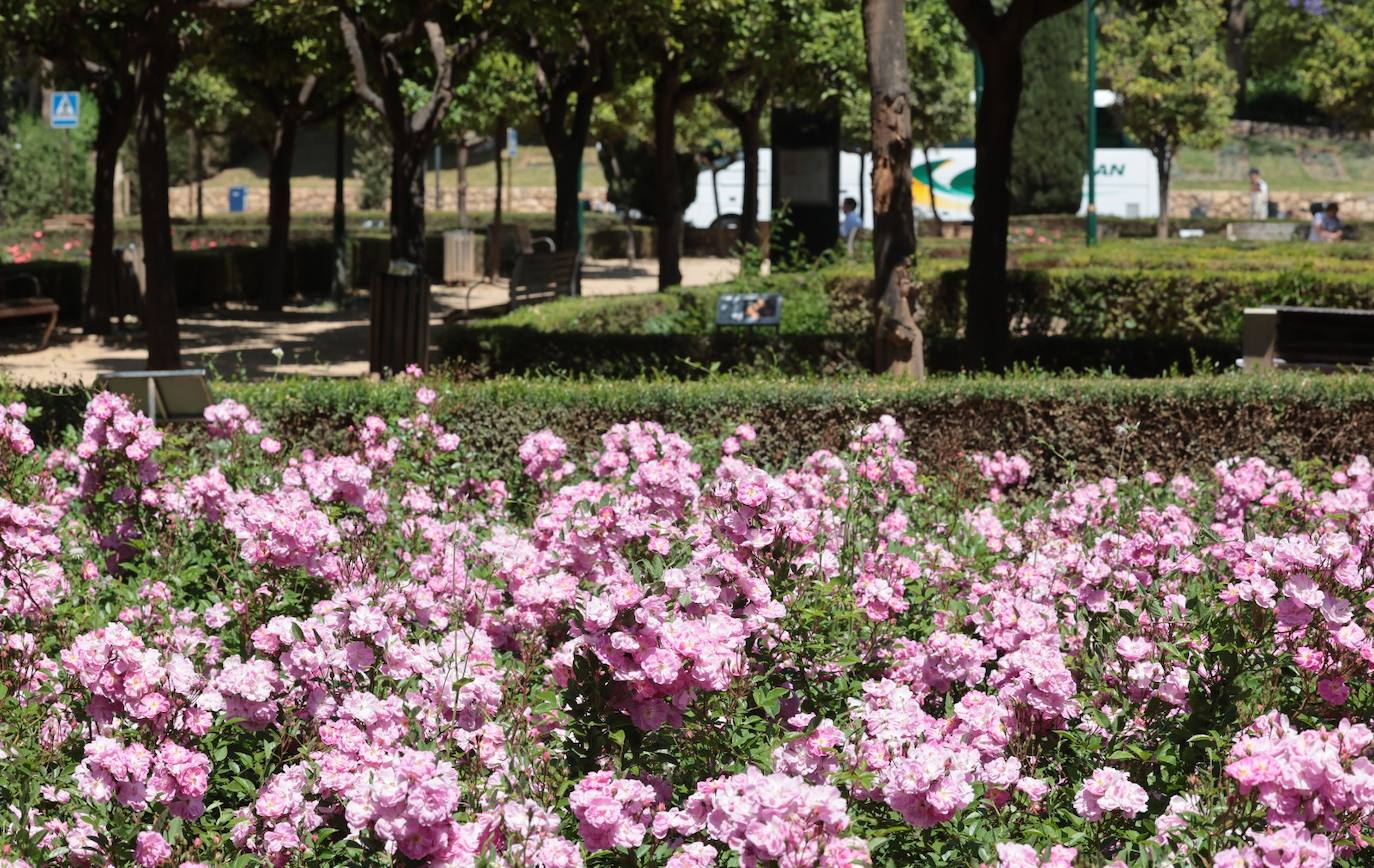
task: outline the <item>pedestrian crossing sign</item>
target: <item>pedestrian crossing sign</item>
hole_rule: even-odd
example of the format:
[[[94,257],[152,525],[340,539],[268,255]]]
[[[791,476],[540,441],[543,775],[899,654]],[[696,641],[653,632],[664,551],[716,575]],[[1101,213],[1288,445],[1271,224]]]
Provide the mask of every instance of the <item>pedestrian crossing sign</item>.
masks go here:
[[[62,91],[52,92],[50,106],[50,126],[55,129],[72,129],[78,126],[80,114],[80,96],[78,92]]]

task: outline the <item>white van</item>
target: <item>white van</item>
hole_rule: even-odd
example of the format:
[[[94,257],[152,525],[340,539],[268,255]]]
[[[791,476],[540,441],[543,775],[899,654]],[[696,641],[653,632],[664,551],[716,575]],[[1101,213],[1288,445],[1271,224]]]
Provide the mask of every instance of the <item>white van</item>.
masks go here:
[[[1155,158],[1148,150],[1137,148],[1098,148],[1095,156],[1097,214],[1127,218],[1153,218],[1158,216],[1158,178]],[[957,222],[971,221],[975,152],[973,148],[931,148],[929,170],[920,149],[913,152],[913,204],[918,217],[930,220],[936,207],[942,219]],[[707,229],[719,220],[737,218],[743,208],[743,160],[738,159],[722,170],[699,172],[696,198],[683,215],[687,225]],[[853,197],[860,202],[865,228],[872,228],[871,190],[868,179],[872,163],[870,155],[842,151],[840,158],[839,198]],[[759,220],[768,221],[771,214],[771,149],[760,148]],[[1087,177],[1083,180],[1084,197],[1078,213],[1086,214]]]

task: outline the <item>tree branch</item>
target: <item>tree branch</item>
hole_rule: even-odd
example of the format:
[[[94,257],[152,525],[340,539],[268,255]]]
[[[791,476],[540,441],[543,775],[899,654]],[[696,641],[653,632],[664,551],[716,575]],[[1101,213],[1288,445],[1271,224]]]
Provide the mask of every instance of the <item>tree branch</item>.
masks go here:
[[[353,68],[354,90],[363,102],[385,117],[387,105],[380,95],[370,86],[366,59],[359,30],[346,8],[340,11],[340,24],[344,45]]]

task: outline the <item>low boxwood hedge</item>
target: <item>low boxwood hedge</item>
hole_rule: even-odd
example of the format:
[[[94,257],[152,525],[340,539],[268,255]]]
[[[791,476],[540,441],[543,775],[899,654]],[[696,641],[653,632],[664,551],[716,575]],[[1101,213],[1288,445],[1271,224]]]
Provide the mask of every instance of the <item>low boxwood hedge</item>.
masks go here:
[[[1289,465],[1312,460],[1339,462],[1374,449],[1374,379],[1362,376],[1285,374],[1265,377],[1232,374],[1155,380],[1044,377],[937,378],[918,384],[879,378],[784,379],[770,378],[715,378],[699,382],[502,379],[472,383],[430,382],[441,393],[432,413],[460,433],[475,474],[519,472],[515,450],[525,433],[547,427],[569,440],[578,459],[597,448],[599,434],[618,421],[653,419],[694,439],[703,460],[710,460],[711,446],[740,422],[751,422],[761,435],[750,448],[769,466],[796,461],[818,448],[844,449],[855,426],[889,412],[907,429],[916,458],[931,463],[958,461],[969,451],[1000,449],[1022,452],[1034,462],[1040,485],[1153,468],[1161,472],[1198,471],[1232,455],[1253,455]],[[417,411],[413,382],[295,380],[213,384],[214,394],[246,402],[272,432],[319,449],[353,449],[351,429],[371,413],[391,419]],[[49,439],[68,426],[79,426],[84,396],[73,390],[30,387],[23,396],[42,411],[34,431]]]

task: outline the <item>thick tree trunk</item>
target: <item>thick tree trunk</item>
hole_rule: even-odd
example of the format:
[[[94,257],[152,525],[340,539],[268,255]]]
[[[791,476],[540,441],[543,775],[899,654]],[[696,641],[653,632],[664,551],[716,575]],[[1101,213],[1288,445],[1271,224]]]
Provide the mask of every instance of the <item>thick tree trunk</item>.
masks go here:
[[[670,64],[661,70],[654,83],[653,112],[655,137],[654,152],[658,189],[656,206],[657,244],[659,270],[658,285],[660,291],[680,284],[682,279],[680,268],[682,229],[682,194],[676,149],[676,117],[681,81],[680,74],[675,65]]]
[[[910,273],[916,242],[910,175],[912,147],[908,69],[902,0],[863,0],[863,18],[871,95],[871,125],[874,160],[873,191],[875,281],[870,294],[877,305],[878,319],[875,337],[875,370],[906,376],[924,376],[923,337],[913,313],[914,287]]]
[[[258,309],[267,312],[281,311],[285,299],[290,255],[289,247],[291,216],[291,179],[298,128],[298,118],[293,112],[285,112],[279,118],[269,152],[269,185],[267,270]]]
[[[752,109],[744,114],[742,123],[738,126],[743,154],[743,176],[742,210],[739,226],[739,244],[743,247],[755,247],[759,244],[758,197],[759,187],[762,105],[756,110]]]
[[[1010,340],[1006,258],[1010,203],[1008,183],[1012,156],[1012,141],[1022,85],[1022,64],[1019,38],[1014,48],[1004,45],[983,51],[984,87],[976,129],[976,162],[978,169],[974,181],[974,226],[970,252],[967,287],[966,364],[975,369],[1004,370],[1010,359]]]
[[[1169,236],[1169,217],[1168,210],[1171,157],[1167,152],[1156,152],[1158,176],[1159,209],[1156,227],[1157,240],[1166,240]]]
[[[166,126],[165,91],[172,62],[161,52],[153,49],[141,59],[136,77],[137,145],[139,168],[140,211],[146,284],[143,320],[147,333],[149,370],[174,369],[181,365],[168,193],[169,177]]]
[[[394,143],[393,158],[391,185],[390,239],[390,255],[392,259],[410,262],[423,271],[425,267],[425,211],[424,190],[425,156],[428,149],[425,142]]]
[[[585,136],[575,142],[570,135],[555,148],[554,144],[549,145],[555,172],[555,219],[554,241],[559,250],[575,250],[579,244],[578,221],[578,210],[581,206],[579,195],[579,174],[585,142]]]
[[[346,127],[345,112],[341,109],[336,116],[335,135],[335,159],[334,198],[332,237],[334,249],[334,272],[331,293],[337,309],[342,309],[348,288],[348,270],[345,215],[346,140]]]
[[[92,206],[93,211],[90,272],[82,317],[85,334],[109,335],[116,276],[116,259],[113,252],[115,228],[115,192],[119,152],[131,125],[129,99],[122,100],[111,94],[103,95],[97,94],[99,112],[95,144],[95,173]]]
[[[1248,15],[1247,0],[1229,0],[1225,36],[1226,46],[1227,65],[1235,72],[1237,80],[1237,109],[1244,110],[1246,103],[1246,90],[1248,74],[1248,64],[1245,51],[1245,42],[1247,34]]]

